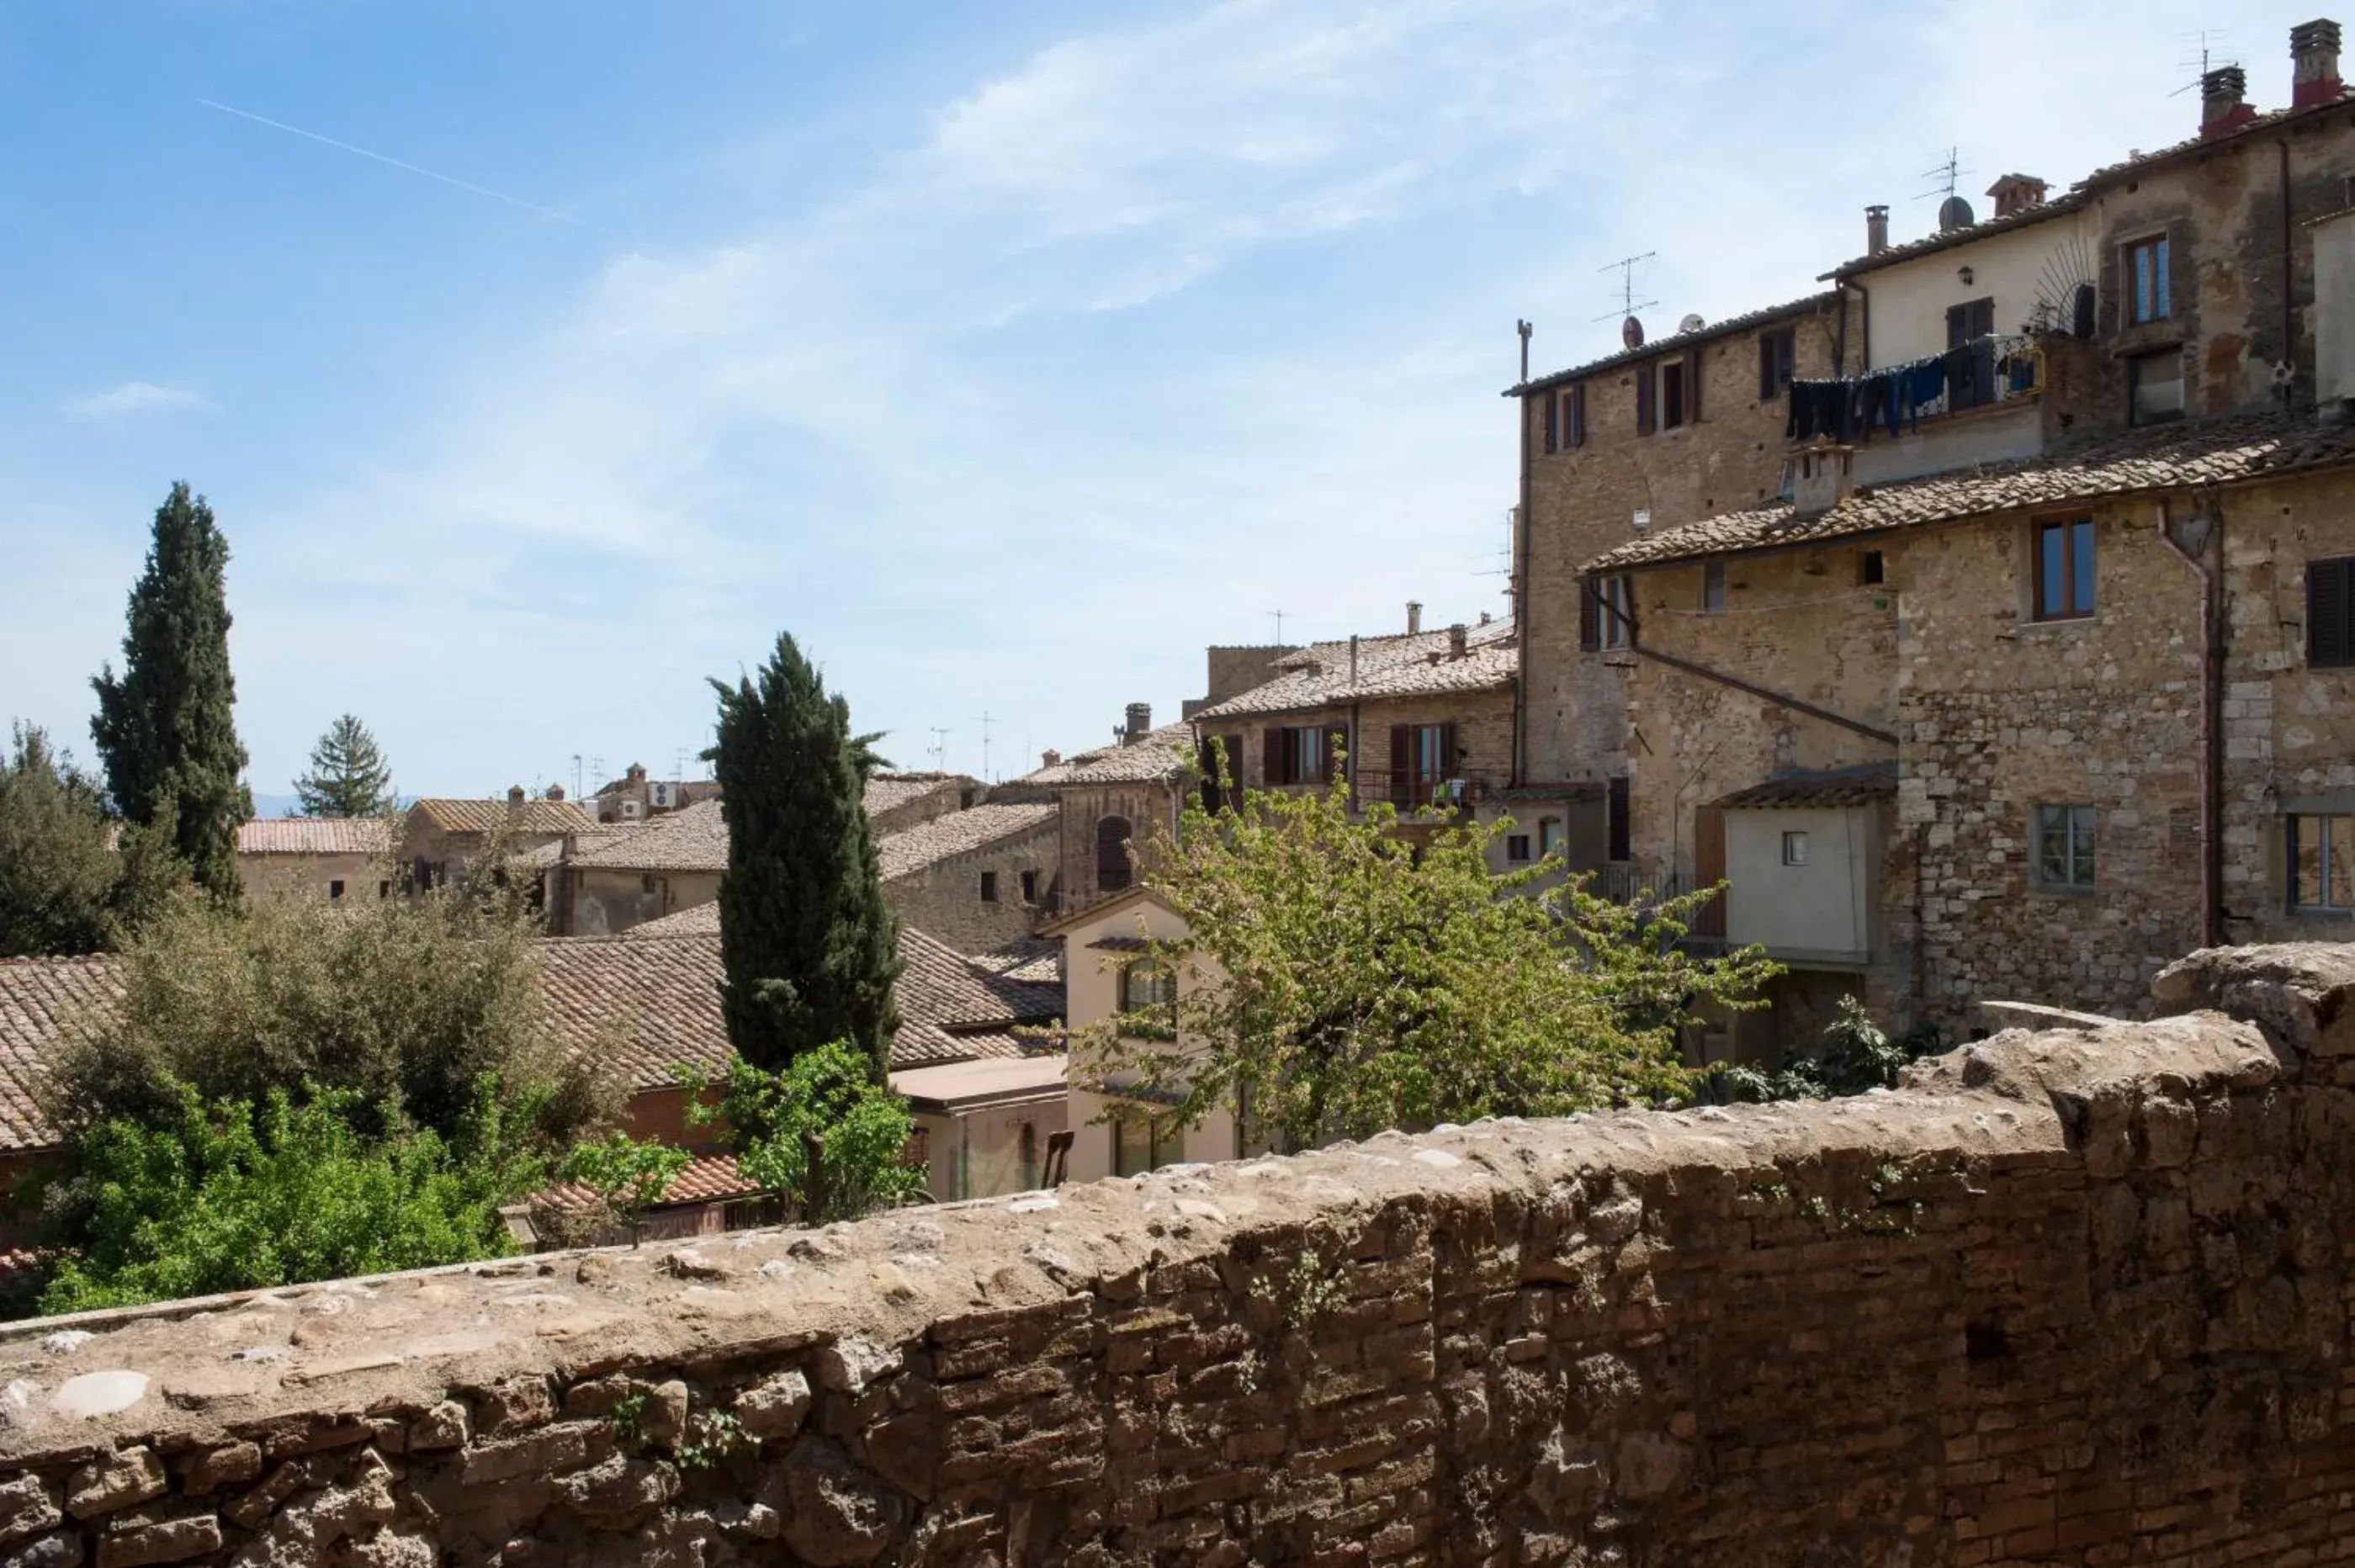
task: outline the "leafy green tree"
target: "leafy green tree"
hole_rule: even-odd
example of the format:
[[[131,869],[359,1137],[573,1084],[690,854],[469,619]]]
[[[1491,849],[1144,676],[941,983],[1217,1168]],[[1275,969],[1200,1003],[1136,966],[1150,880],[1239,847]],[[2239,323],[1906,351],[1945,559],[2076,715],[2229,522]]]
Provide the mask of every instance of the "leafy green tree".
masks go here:
[[[630,1229],[634,1246],[636,1242],[635,1228],[645,1213],[659,1201],[691,1157],[686,1150],[657,1142],[638,1140],[616,1129],[602,1140],[575,1146],[559,1170],[565,1179],[589,1186],[613,1221]]]
[[[1735,1064],[1721,1071],[1729,1095],[1741,1102],[1761,1102],[1838,1097],[1860,1093],[1876,1087],[1895,1088],[1903,1066],[1923,1056],[1936,1053],[1941,1043],[1934,1026],[1924,1027],[1894,1040],[1873,1020],[1857,997],[1846,996],[1840,998],[1837,1016],[1825,1028],[1814,1054],[1797,1056],[1772,1072],[1749,1064]]]
[[[101,787],[49,746],[40,729],[16,725],[11,753],[0,755],[0,956],[72,955],[113,950],[159,910],[186,875],[170,851],[168,832],[109,821]]]
[[[357,717],[347,713],[337,718],[316,743],[310,755],[310,772],[294,781],[303,816],[313,817],[350,818],[387,816],[395,806],[389,768],[374,736]]]
[[[44,1109],[69,1136],[117,1119],[158,1128],[179,1121],[186,1091],[208,1107],[227,1099],[261,1108],[275,1091],[304,1097],[310,1085],[355,1096],[345,1104],[363,1136],[390,1137],[413,1125],[455,1139],[486,1083],[515,1135],[557,1152],[612,1116],[622,1093],[596,1060],[571,1055],[549,1029],[531,925],[453,890],[438,890],[415,899],[330,902],[315,899],[259,899],[235,909],[196,896],[179,899],[126,950],[121,1012],[60,1047],[42,1084]]]
[[[155,515],[153,539],[143,573],[130,592],[122,676],[108,667],[92,681],[99,705],[91,728],[113,805],[124,819],[144,827],[170,826],[175,848],[199,884],[224,900],[239,895],[234,830],[252,814],[250,794],[239,778],[248,759],[234,728],[234,681],[229,664],[225,574],[229,550],[208,505],[179,482]]]
[[[1561,868],[1549,861],[1501,877],[1489,871],[1487,848],[1507,828],[1442,820],[1410,827],[1384,802],[1353,814],[1346,784],[1300,795],[1247,793],[1235,811],[1213,815],[1191,801],[1174,831],[1155,829],[1139,858],[1142,880],[1187,921],[1188,936],[1149,941],[1136,957],[1170,976],[1149,1017],[1115,1018],[1074,1035],[1073,1070],[1172,1105],[1175,1120],[1192,1125],[1216,1107],[1243,1105],[1256,1133],[1286,1148],[1497,1115],[1551,1115],[1598,1106],[1690,1097],[1698,1082],[1678,1061],[1679,1033],[1701,1003],[1747,1008],[1774,966],[1756,948],[1703,959],[1680,944],[1708,891],[1638,910],[1591,896],[1579,877],[1540,893],[1531,884]]]
[[[897,1019],[891,988],[899,972],[896,922],[883,898],[877,851],[862,805],[864,772],[874,764],[871,738],[853,736],[846,700],[825,690],[821,675],[785,634],[765,665],[732,688],[715,679],[719,713],[716,745],[708,754],[722,791],[730,856],[718,895],[724,970],[723,1010],[732,1045],[749,1062],[773,1070],[833,1041],[848,1040],[868,1055],[870,1076],[880,1083]]]
[[[427,1266],[499,1255],[512,1249],[498,1208],[544,1179],[547,1161],[533,1147],[512,1141],[495,1094],[486,1084],[452,1139],[427,1128],[370,1139],[355,1124],[390,1119],[388,1112],[362,1115],[350,1093],[310,1087],[302,1099],[274,1088],[260,1104],[228,1099],[208,1106],[185,1085],[170,1116],[153,1124],[114,1119],[86,1130],[72,1148],[82,1201],[60,1221],[68,1248],[40,1299],[42,1311],[53,1313]]]
[[[706,1082],[693,1070],[679,1070],[689,1089],[690,1117],[699,1123],[722,1122],[744,1178],[790,1199],[811,1225],[854,1218],[923,1194],[926,1173],[905,1160],[915,1125],[904,1098],[874,1080],[864,1051],[837,1041],[795,1056],[782,1072],[766,1072],[737,1057],[730,1059],[717,1106],[705,1104]]]

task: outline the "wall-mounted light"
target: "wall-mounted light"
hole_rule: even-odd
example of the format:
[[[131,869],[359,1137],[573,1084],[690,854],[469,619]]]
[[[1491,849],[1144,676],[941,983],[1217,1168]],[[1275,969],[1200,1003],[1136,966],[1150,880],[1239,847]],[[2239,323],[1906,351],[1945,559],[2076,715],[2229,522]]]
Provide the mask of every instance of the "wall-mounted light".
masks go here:
[[[1969,265],[1964,265],[1958,269],[1958,277],[1965,285],[1970,285],[1974,281],[1974,271]]]

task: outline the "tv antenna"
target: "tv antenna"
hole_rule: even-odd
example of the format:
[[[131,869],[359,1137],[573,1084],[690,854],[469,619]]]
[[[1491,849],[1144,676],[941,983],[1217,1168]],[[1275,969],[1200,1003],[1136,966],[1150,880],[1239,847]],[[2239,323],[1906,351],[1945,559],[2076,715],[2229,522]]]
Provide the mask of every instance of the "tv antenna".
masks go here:
[[[1931,188],[1916,195],[1915,200],[1932,197],[1953,198],[1958,195],[1959,181],[1961,176],[1977,172],[1960,165],[1958,146],[1946,148],[1945,161],[1918,176],[1934,182]]]
[[[1284,622],[1287,613],[1280,609],[1263,613],[1274,618],[1276,629],[1276,642],[1278,645],[1284,645]]]
[[[945,772],[945,738],[951,732],[946,727],[931,727],[932,744],[926,749],[926,753],[932,761],[934,772]]]
[[[1636,267],[1657,258],[1657,252],[1646,252],[1621,259],[1598,269],[1598,272],[1607,272],[1616,270],[1621,273],[1621,308],[1593,319],[1598,321],[1610,320],[1614,315],[1624,318],[1632,318],[1637,309],[1651,307],[1658,303],[1656,299],[1636,300],[1637,290],[1633,281]]]
[[[2179,69],[2196,71],[2190,79],[2168,96],[2174,97],[2200,90],[2204,79],[2216,63],[2227,65],[2239,63],[2237,58],[2224,52],[2229,37],[2223,29],[2205,28],[2182,34],[2185,48],[2179,59]]]
[[[981,727],[981,748],[982,761],[981,776],[985,782],[990,782],[988,759],[990,741],[990,727],[994,720],[993,716],[986,709],[976,719]]]

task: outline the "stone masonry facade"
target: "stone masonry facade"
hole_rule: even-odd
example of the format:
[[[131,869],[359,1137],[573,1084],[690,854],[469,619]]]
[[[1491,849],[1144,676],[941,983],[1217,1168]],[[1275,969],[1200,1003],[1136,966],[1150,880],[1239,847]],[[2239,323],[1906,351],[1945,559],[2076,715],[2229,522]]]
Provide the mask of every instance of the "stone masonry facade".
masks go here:
[[[755,1232],[681,1247],[565,1253],[45,1322],[0,1341],[0,1550],[23,1565],[800,1563],[1326,1563],[2191,1564],[2355,1561],[2355,951],[2309,947],[2204,952],[2160,977],[2162,1020],[2005,1035],[1914,1066],[1900,1091],[1846,1102],[1505,1122],[903,1214],[812,1232]]]

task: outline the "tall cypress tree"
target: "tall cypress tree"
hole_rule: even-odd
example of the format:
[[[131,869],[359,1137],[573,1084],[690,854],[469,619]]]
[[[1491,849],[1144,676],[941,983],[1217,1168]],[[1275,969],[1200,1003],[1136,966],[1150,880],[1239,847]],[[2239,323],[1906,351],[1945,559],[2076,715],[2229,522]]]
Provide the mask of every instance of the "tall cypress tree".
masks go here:
[[[891,987],[899,971],[896,920],[883,899],[877,850],[862,805],[863,761],[872,737],[854,737],[845,699],[826,695],[821,677],[788,635],[781,635],[770,661],[733,688],[714,679],[719,699],[717,743],[710,752],[730,834],[730,862],[719,892],[724,972],[723,1009],[732,1046],[751,1064],[775,1071],[804,1052],[839,1040],[868,1053],[880,1080],[897,1021]]]
[[[234,682],[229,658],[225,571],[229,550],[208,506],[181,481],[155,514],[153,539],[143,573],[130,592],[121,677],[109,667],[92,682],[99,703],[91,729],[114,806],[128,821],[145,827],[169,826],[175,847],[197,882],[221,896],[234,896],[239,887],[235,853],[235,828],[251,814],[250,796],[239,777],[248,759],[234,729]]]

